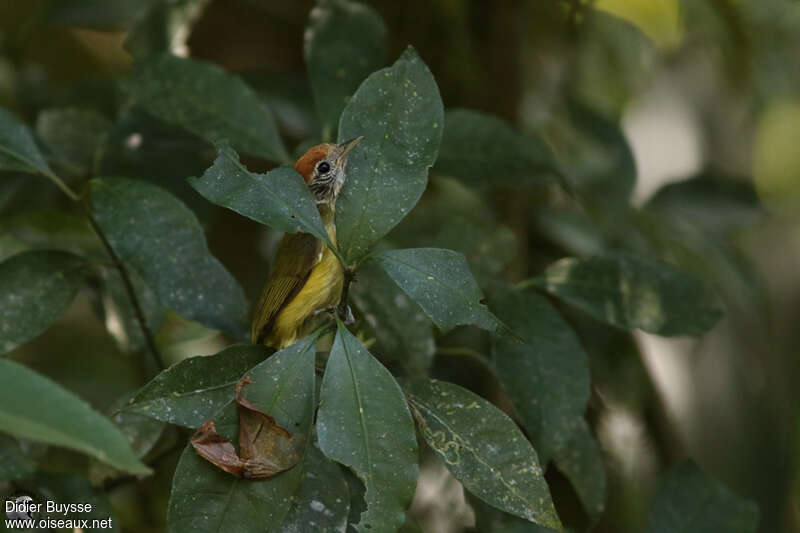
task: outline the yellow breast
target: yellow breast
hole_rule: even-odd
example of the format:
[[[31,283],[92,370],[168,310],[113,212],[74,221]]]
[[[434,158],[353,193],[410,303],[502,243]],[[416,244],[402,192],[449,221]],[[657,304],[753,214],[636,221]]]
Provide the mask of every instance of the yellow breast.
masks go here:
[[[267,344],[281,348],[286,347],[311,332],[320,320],[319,313],[328,308],[338,305],[341,296],[344,274],[340,262],[327,246],[323,246],[321,256],[316,264],[312,269],[306,282],[298,293],[280,312],[276,318]],[[333,243],[336,244],[336,233],[333,216],[323,218],[326,229]]]

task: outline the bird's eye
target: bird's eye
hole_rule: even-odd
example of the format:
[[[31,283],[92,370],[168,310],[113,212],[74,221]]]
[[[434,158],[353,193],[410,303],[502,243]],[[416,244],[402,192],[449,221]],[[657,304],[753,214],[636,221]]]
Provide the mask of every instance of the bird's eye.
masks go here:
[[[329,172],[330,170],[330,164],[325,161],[321,161],[317,166],[317,171],[321,174],[325,174]]]

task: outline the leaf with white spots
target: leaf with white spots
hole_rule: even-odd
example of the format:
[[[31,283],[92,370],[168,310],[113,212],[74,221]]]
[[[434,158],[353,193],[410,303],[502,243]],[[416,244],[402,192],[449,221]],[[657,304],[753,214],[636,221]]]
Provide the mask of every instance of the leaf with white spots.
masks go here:
[[[307,457],[307,464],[304,481],[295,497],[295,502],[285,520],[281,529],[281,533],[305,533],[311,531],[322,533],[343,532],[346,528],[350,505],[348,487],[342,467],[324,456],[316,447],[312,446]]]
[[[228,73],[216,65],[197,60],[163,54],[139,63],[126,85],[136,103],[159,120],[180,126],[210,142],[217,142],[225,138],[239,151],[270,160],[285,162],[288,158],[271,111],[252,89],[236,76]]]
[[[356,525],[357,531],[395,531],[405,520],[405,511],[410,504],[416,487],[418,470],[418,450],[413,421],[401,389],[387,369],[381,365],[340,322],[323,378],[316,426],[320,448],[326,456],[349,467],[359,476],[366,488],[365,498],[367,506]]]
[[[315,375],[314,368],[316,335],[301,340],[289,347],[274,354],[248,372],[251,382],[247,387],[247,401],[275,419],[277,423],[297,437],[302,435],[306,440],[302,460],[289,470],[267,479],[253,480],[235,477],[200,457],[189,444],[184,450],[174,475],[167,516],[168,530],[172,533],[208,533],[222,531],[234,531],[238,533],[259,533],[283,531],[284,524],[291,515],[291,507],[303,490],[304,477],[314,463],[308,459],[314,453],[311,438],[315,400]],[[228,405],[213,417],[218,433],[238,446],[239,421],[232,390]]]
[[[321,219],[315,201],[302,178],[292,167],[279,167],[264,174],[251,173],[240,163],[238,155],[227,142],[220,142],[218,146],[218,155],[213,165],[199,178],[189,178],[189,183],[209,201],[228,208],[242,215],[281,231],[292,233],[302,231],[326,240],[328,236]]]
[[[322,139],[327,142],[335,132],[341,112],[361,82],[371,73],[385,64],[387,49],[387,29],[380,15],[372,8],[363,4],[346,0],[321,0],[311,12],[304,37],[304,54],[317,113],[322,124]]]
[[[690,335],[700,335],[712,328],[723,314],[721,300],[713,287],[668,264],[629,254],[608,254],[585,259],[565,258],[547,267],[543,279],[533,280],[552,294],[603,322],[624,329],[637,329],[663,336]]]
[[[237,383],[247,371],[266,358],[268,352],[265,347],[257,345],[234,345],[214,355],[193,357],[180,361],[160,373],[135,394],[133,398],[124,406],[123,411],[141,414],[158,420],[175,424],[190,428],[196,428],[200,426],[231,401]]]
[[[500,410],[482,398],[459,386],[441,381],[420,379],[404,383],[404,389],[425,441],[442,459],[454,477],[460,481],[467,490],[492,506],[540,525],[561,531],[562,527],[553,505],[535,450],[513,421]]]
[[[346,259],[351,262],[363,257],[372,245],[396,225],[416,204],[426,187],[429,168],[436,160],[443,127],[444,114],[439,90],[429,69],[413,49],[409,47],[392,66],[372,73],[361,85],[343,112],[339,124],[339,142],[360,136],[365,137],[349,156],[347,178],[337,203],[337,215],[336,219],[339,247]]]
[[[391,250],[379,253],[372,258],[395,282],[407,294],[419,305],[441,330],[447,331],[459,325],[474,325],[490,331],[501,329],[502,325],[483,303],[483,293],[473,278],[463,254],[450,250],[434,248],[418,248],[414,249]]]
[[[39,335],[49,327],[70,305],[84,281],[87,271],[87,262],[81,258],[68,252],[50,250],[24,252],[11,257],[0,263],[0,354],[7,352]]]
[[[176,198],[159,187],[139,181],[119,178],[91,179],[89,186],[91,205],[97,221],[105,233],[112,248],[123,261],[135,270],[154,292],[163,306],[173,310],[183,317],[229,333],[236,338],[244,338],[248,306],[242,289],[233,277],[208,249],[203,231],[194,214]]]

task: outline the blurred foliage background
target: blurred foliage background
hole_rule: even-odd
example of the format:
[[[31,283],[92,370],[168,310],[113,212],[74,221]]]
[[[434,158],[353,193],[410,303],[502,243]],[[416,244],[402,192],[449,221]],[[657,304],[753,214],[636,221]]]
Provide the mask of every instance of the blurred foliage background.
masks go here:
[[[601,249],[665,250],[669,259],[717,281],[729,309],[721,324],[700,340],[661,338],[645,334],[629,336],[581,317],[568,315],[591,351],[593,391],[589,417],[604,453],[609,479],[607,506],[596,532],[638,531],[643,525],[660,475],[667,465],[688,456],[737,493],[759,503],[762,532],[800,531],[800,429],[798,425],[800,318],[800,68],[800,2],[785,0],[407,0],[372,0],[389,28],[391,58],[412,42],[436,76],[447,109],[466,107],[499,115],[525,132],[542,134],[583,196],[583,205],[547,190],[481,192],[501,223],[513,233],[477,265],[520,281],[563,255],[589,255]],[[186,132],[163,124],[136,109],[123,108],[119,80],[131,67],[131,31],[144,16],[155,16],[154,0],[0,0],[0,104],[12,109],[74,157],[60,162],[83,179],[94,174],[128,176],[153,181],[173,192],[193,209],[206,227],[210,248],[255,299],[279,235],[200,199],[184,179],[201,174],[214,156],[213,148]],[[269,103],[291,148],[319,132],[305,80],[302,43],[311,0],[170,0],[170,50],[219,64],[242,77]],[[66,386],[102,410],[139,383],[140,361],[126,354],[125,340],[94,291],[84,290],[68,312],[47,334],[9,355]],[[36,209],[68,205],[56,188],[41,179],[7,173],[0,175],[0,259],[40,243],[41,233],[20,230],[17,217]],[[108,494],[128,528],[147,531],[163,527],[170,467],[143,485],[108,486]],[[219,350],[225,342],[214,332],[168,315],[157,340],[170,360]],[[99,109],[103,118],[84,127],[108,138],[106,151],[88,162],[80,146],[69,146],[70,133],[48,127],[48,109]],[[462,358],[445,350],[436,357],[434,373],[492,396],[492,382],[476,382]],[[550,468],[548,479],[565,523],[582,525],[586,519],[568,483]],[[444,178],[435,178],[417,210],[435,209],[438,201],[466,204],[472,193]],[[442,490],[421,490],[414,509],[433,530],[459,529],[459,523],[442,524]],[[395,242],[423,247],[439,230],[411,217],[389,237]],[[68,471],[85,458],[51,451],[45,460],[54,471]],[[41,217],[40,225],[58,229],[61,239],[82,238],[72,221]],[[453,486],[434,472],[422,472],[428,487]],[[179,450],[166,448],[161,464],[175,464]],[[247,159],[250,169],[267,168],[265,162]],[[438,239],[464,237],[457,229]]]

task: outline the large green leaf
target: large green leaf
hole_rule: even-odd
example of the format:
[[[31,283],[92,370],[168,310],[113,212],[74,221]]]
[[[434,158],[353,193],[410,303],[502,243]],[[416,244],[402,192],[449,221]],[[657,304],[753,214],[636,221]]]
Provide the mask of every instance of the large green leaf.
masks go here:
[[[292,233],[301,231],[311,234],[328,241],[328,235],[324,227],[314,200],[301,176],[291,167],[280,167],[263,174],[251,173],[240,163],[238,154],[225,142],[218,145],[218,155],[213,165],[199,178],[189,178],[190,184],[209,201],[233,210],[240,214],[281,231]]]
[[[0,219],[0,260],[22,251],[33,250],[62,250],[91,259],[106,260],[107,256],[98,237],[85,217],[63,211],[50,209],[28,210]]]
[[[181,126],[210,142],[216,142],[226,138],[239,151],[271,160],[284,162],[288,160],[288,155],[280,139],[276,125],[270,110],[242,80],[209,63],[162,54],[138,65],[127,85],[136,102],[154,116],[164,121]]]
[[[498,378],[512,400],[520,421],[530,437],[543,465],[552,458],[576,488],[589,514],[596,517],[602,511],[605,497],[605,477],[602,461],[583,418],[590,393],[590,379],[588,358],[576,334],[545,296],[536,293],[504,290],[498,292],[494,301],[502,319],[524,339],[524,343],[497,337],[492,342],[492,357]]]
[[[609,254],[586,259],[565,258],[546,268],[543,279],[536,281],[552,294],[596,318],[613,326],[628,329],[637,329],[664,336],[687,335],[699,335],[710,329],[721,317],[723,312],[718,295],[710,286],[665,263],[627,254]]]
[[[162,304],[185,317],[228,332],[238,338],[244,337],[248,306],[241,287],[219,261],[210,254],[201,228],[193,213],[179,201],[161,188],[138,181],[118,178],[93,179],[89,184],[91,204],[98,223],[107,235],[110,245],[122,260],[133,267],[143,279],[155,292]]]
[[[236,384],[248,370],[255,366],[267,356],[267,348],[257,345],[234,345],[212,356],[198,356],[183,360],[160,373],[135,394],[123,410],[145,415],[158,420],[192,428],[198,427],[208,420],[230,402],[233,397]]]
[[[385,251],[374,256],[372,260],[381,266],[384,270],[411,298],[415,300],[440,329],[447,331],[458,325],[472,324],[490,331],[498,330],[499,322],[482,302],[483,294],[471,274],[465,258],[462,254],[449,250],[433,248],[417,248]]]
[[[490,504],[502,510],[541,525],[561,530],[560,520],[556,514],[535,450],[512,420],[489,402],[469,391],[451,383],[420,379],[406,383],[405,391],[426,442],[441,457],[452,474],[473,494]]]
[[[47,145],[54,155],[58,164],[72,174],[87,174],[93,167],[98,158],[99,152],[111,128],[111,122],[97,111],[90,109],[66,108],[56,108],[42,111],[37,117],[36,131],[39,136]]]
[[[0,263],[0,355],[35,337],[48,328],[70,305],[84,280],[87,266],[83,259],[68,252],[47,250],[20,253]]]
[[[72,449],[87,454],[121,470],[137,475],[150,474],[150,469],[140,462],[132,450],[126,438],[108,419],[92,409],[85,401],[48,379],[17,363],[7,359],[0,359],[0,431],[20,438],[29,439]]]
[[[443,108],[437,85],[429,69],[413,49],[409,48],[392,66],[373,73],[361,85],[343,112],[339,126],[339,142],[359,136],[365,136],[350,156],[347,173],[347,178],[337,203],[337,235],[340,248],[349,262],[358,259],[367,252],[370,246],[383,236],[403,218],[418,201],[426,187],[428,170],[436,158],[443,128]]]
[[[316,337],[312,336],[276,353],[247,373],[252,382],[246,388],[247,400],[274,418],[278,424],[293,433],[303,434],[307,437],[305,459],[289,470],[268,479],[256,480],[237,478],[223,471],[199,456],[189,444],[184,451],[174,475],[167,518],[170,533],[234,531],[242,533],[281,531],[298,491],[302,491],[303,480],[308,467],[306,461],[311,453],[311,436],[315,403],[315,379],[314,366]],[[220,435],[234,442],[238,441],[238,417],[231,392],[229,405],[214,417],[216,428]]]
[[[741,498],[708,476],[693,463],[689,461],[679,465],[667,474],[658,491],[645,529],[645,533],[675,533],[691,531],[693,533],[753,533],[758,529],[759,509],[755,503]]]
[[[357,282],[352,285],[350,295],[377,341],[377,346],[372,348],[372,352],[385,361],[398,361],[410,376],[425,375],[432,364],[435,347],[432,323],[416,303],[412,300],[374,263],[366,263],[358,272]]]
[[[439,152],[433,171],[454,177],[469,185],[482,188],[495,187],[521,187],[548,183],[557,175],[556,166],[549,149],[539,137],[522,135],[501,119],[481,112],[466,109],[448,110],[446,117],[446,125]]]
[[[418,451],[413,422],[403,393],[391,374],[381,365],[345,327],[340,324],[323,377],[317,421],[317,434],[320,448],[326,456],[351,468],[365,484],[367,509],[361,515],[356,527],[360,531],[395,531],[405,520],[405,511],[412,499],[416,486],[418,470]]]
[[[299,491],[295,496],[293,505],[280,530],[287,533],[300,533],[311,531],[325,533],[344,532],[346,527],[350,505],[347,482],[342,467],[324,456],[316,447],[311,446],[307,458],[305,477]]]
[[[5,108],[0,107],[0,170],[14,170],[31,173],[52,174],[28,127]]]
[[[330,140],[338,123],[341,112],[361,82],[371,73],[385,63],[387,48],[387,30],[381,17],[374,9],[361,3],[344,0],[324,0],[312,9],[304,37],[304,54],[317,112],[322,124],[322,137],[324,141]]]

